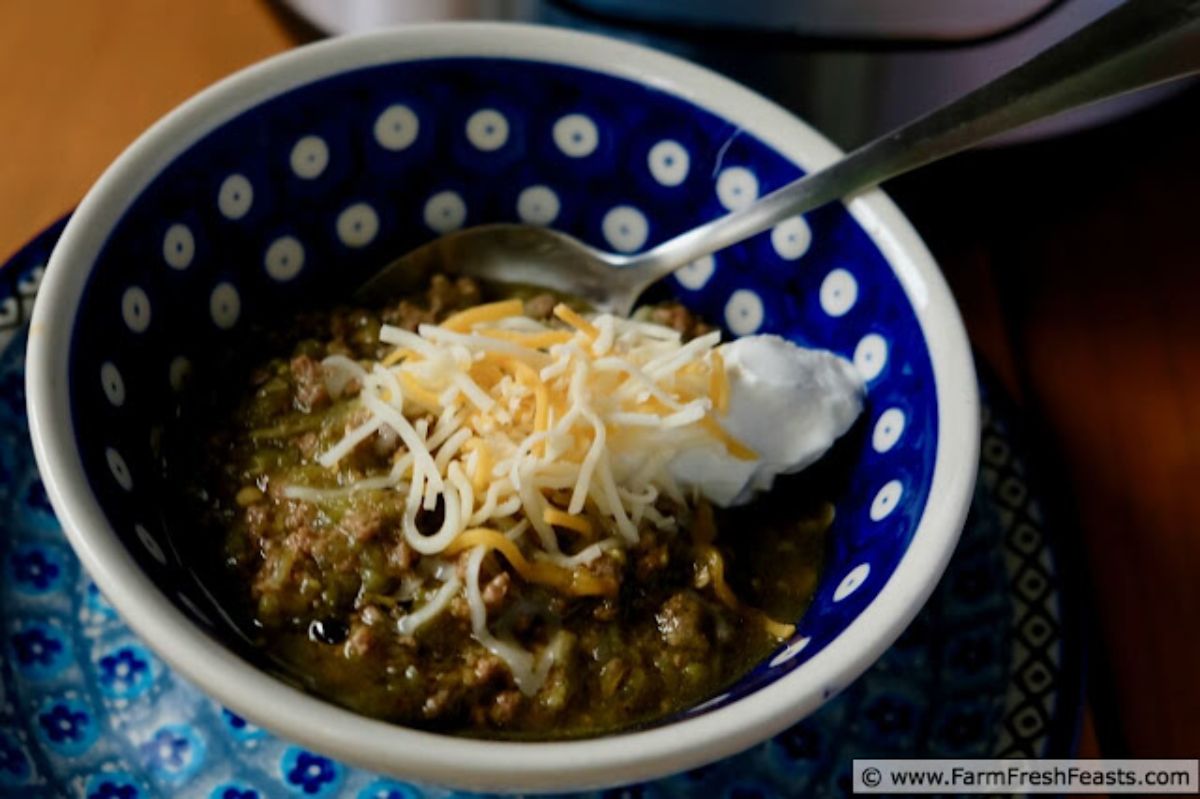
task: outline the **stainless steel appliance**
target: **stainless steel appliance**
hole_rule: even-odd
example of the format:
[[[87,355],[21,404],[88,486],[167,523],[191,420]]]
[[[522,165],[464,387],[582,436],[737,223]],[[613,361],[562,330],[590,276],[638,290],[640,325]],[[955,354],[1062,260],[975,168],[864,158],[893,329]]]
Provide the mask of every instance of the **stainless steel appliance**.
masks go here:
[[[493,19],[538,22],[600,32],[648,44],[708,65],[756,89],[798,113],[843,147],[852,147],[980,85],[1120,4],[1113,0],[283,0],[286,5],[322,32],[338,34],[434,20]],[[1011,143],[1074,131],[1124,115],[1179,89],[1179,83],[1111,100],[1010,134],[996,143]]]

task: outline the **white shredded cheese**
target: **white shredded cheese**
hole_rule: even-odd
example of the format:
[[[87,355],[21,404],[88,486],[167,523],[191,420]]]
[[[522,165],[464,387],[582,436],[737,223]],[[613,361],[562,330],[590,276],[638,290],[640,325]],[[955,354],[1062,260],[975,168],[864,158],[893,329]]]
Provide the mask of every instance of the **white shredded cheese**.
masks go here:
[[[376,416],[348,432],[344,438],[324,453],[317,457],[317,462],[324,467],[329,468],[336,466],[339,461],[354,450],[357,446],[379,430],[384,421]]]
[[[566,568],[573,568],[592,563],[606,551],[624,546],[619,538],[611,537],[585,547],[574,555],[557,554],[538,552],[535,557],[539,560],[547,561]]]
[[[421,607],[401,618],[397,624],[398,630],[401,635],[412,635],[423,626],[441,614],[452,600],[458,593],[463,584],[453,573]]]
[[[367,373],[361,364],[343,355],[334,354],[324,358],[321,363],[326,387],[332,397],[340,397],[348,384],[355,379],[363,380]]]
[[[487,611],[483,601],[479,584],[479,573],[483,558],[488,553],[485,547],[476,547],[468,556],[466,583],[466,596],[470,610],[472,633],[478,642],[506,663],[519,690],[527,696],[533,696],[540,688],[545,676],[535,673],[533,655],[513,642],[500,639],[490,633],[487,627]]]
[[[716,402],[729,399],[725,373],[713,374],[717,332],[683,343],[679,332],[660,325],[602,315],[585,318],[558,310],[571,327],[514,316],[473,323],[467,333],[423,323],[415,333],[384,325],[379,339],[406,351],[383,363],[363,364],[335,355],[322,362],[330,393],[340,396],[351,379],[363,382],[356,404],[368,415],[318,458],[320,464],[333,470],[359,445],[383,430],[403,447],[388,474],[364,477],[334,488],[284,486],[284,497],[326,503],[363,490],[402,492],[406,498],[400,524],[405,544],[425,557],[446,553],[467,528],[483,528],[477,534],[506,536],[528,561],[568,570],[586,567],[610,551],[636,544],[642,525],[664,530],[677,528],[676,514],[690,505],[668,467],[680,453],[738,446],[710,417]],[[553,641],[537,655],[490,631],[478,577],[488,545],[470,549],[465,578],[457,577],[451,558],[439,562],[425,602],[398,622],[402,634],[410,635],[437,618],[455,596],[463,595],[470,609],[472,636],[507,665],[522,693],[534,695],[561,654],[562,641]],[[570,555],[561,548],[553,514],[577,515],[604,536]],[[431,536],[417,528],[418,514],[440,508],[443,520]]]

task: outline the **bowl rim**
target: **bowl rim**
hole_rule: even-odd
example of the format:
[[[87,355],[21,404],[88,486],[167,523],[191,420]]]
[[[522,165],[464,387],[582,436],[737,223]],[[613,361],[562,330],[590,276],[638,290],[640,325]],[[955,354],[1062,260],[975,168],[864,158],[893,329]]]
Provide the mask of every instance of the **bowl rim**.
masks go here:
[[[737,83],[678,57],[599,35],[527,24],[458,22],[421,25],[331,39],[284,52],[228,76],[175,108],[135,140],[99,178],[72,216],[50,258],[30,324],[27,363],[28,412],[35,455],[51,501],[70,542],[102,592],[141,638],[178,672],[237,713],[287,739],[349,763],[409,779],[474,790],[543,792],[601,787],[664,776],[731,755],[781,731],[820,706],[862,673],[904,630],[934,589],[957,543],[972,496],[979,449],[979,400],[974,368],[962,320],[940,271],[919,236],[891,200],[878,188],[858,195],[846,207],[880,250],[904,287],[929,349],[938,406],[939,434],[929,498],[907,549],[880,592],[843,631],[809,661],[765,687],[707,714],[644,730],[563,742],[509,742],[463,738],[416,730],[363,717],[293,688],[235,656],[179,611],[139,567],[108,522],[90,488],[76,445],[68,391],[68,363],[74,318],[97,252],[136,197],[168,163],[217,127],[271,97],[333,74],[380,65],[433,58],[492,57],[573,66],[650,85],[742,125],[790,160],[811,171],[839,158],[841,150],[788,111]]]

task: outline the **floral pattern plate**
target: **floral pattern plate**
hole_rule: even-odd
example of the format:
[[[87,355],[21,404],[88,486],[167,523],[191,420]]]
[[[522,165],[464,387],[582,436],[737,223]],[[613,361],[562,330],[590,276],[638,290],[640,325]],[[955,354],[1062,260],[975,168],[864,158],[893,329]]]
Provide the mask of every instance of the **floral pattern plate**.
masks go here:
[[[66,220],[45,230],[0,270],[0,796],[112,799],[181,796],[209,799],[257,799],[268,797],[344,797],[350,799],[410,799],[461,795],[372,775],[280,740],[227,710],[175,675],[125,626],[81,568],[54,517],[35,467],[27,430],[24,389],[24,329],[46,259]],[[1074,751],[1082,696],[1082,649],[1063,563],[1030,486],[1013,428],[1014,411],[985,377],[982,454],[976,499],[955,557],[931,600],[906,633],[867,673],[807,720],[745,753],[687,773],[599,794],[608,797],[770,797],[846,795],[854,757],[1066,757]]]

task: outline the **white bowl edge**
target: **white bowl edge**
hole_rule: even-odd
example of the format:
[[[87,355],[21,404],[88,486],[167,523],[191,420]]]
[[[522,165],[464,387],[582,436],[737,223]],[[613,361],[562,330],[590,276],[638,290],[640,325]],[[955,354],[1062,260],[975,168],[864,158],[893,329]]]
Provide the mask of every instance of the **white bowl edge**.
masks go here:
[[[96,252],[130,203],[164,166],[210,131],[267,98],[338,71],[430,57],[493,56],[573,65],[650,84],[727,118],[754,120],[755,136],[811,171],[841,156],[836,147],[782,108],[721,76],[673,56],[596,35],[499,22],[420,26],[323,42],[270,58],[208,88],[153,125],[106,171],[76,210],[51,258],[30,325],[27,378],[30,424],[36,458],[52,503],[75,550],[101,590],[134,629],[172,667],[241,715],[294,741],[353,764],[415,780],[474,790],[541,792],[599,787],[658,777],[731,755],[785,729],[856,678],[898,637],[928,598],[949,560],[969,507],[978,457],[979,419],[977,383],[965,331],[945,281],[916,232],[886,195],[875,189],[852,200],[847,206],[900,275],[930,348],[939,408],[938,450],[929,498],[912,541],[888,583],[850,626],[811,660],[766,688],[721,709],[659,728],[580,741],[532,744],[473,740],[433,734],[367,719],[286,686],[225,650],[177,610],[145,576],[110,527],[90,489],[75,445],[66,384],[72,325],[62,323],[61,309],[76,310]]]

